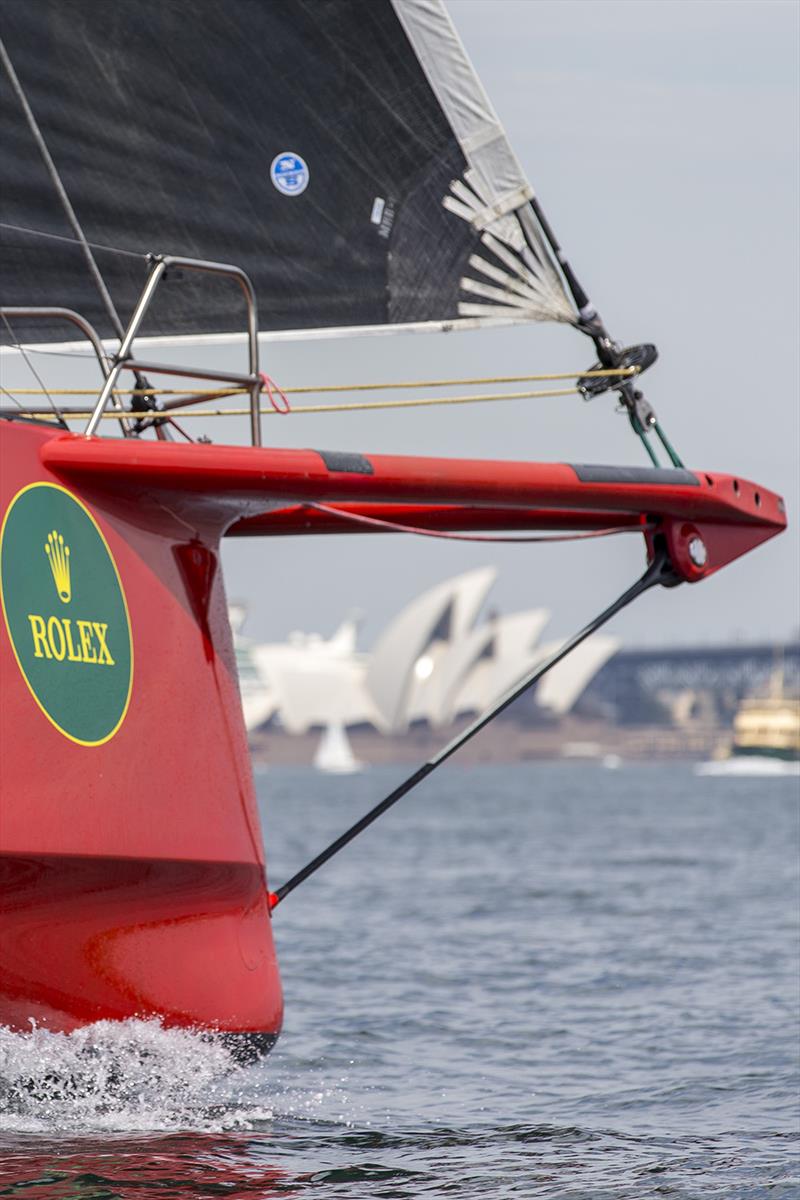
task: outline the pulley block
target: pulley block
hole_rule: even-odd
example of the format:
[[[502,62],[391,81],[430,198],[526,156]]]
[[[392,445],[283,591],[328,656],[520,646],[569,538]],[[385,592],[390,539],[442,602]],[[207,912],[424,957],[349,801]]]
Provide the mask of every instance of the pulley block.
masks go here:
[[[642,373],[655,363],[659,354],[654,344],[645,343],[624,348],[613,353],[614,364],[597,362],[590,368],[590,372],[601,372],[610,368],[638,368],[638,374]],[[610,390],[616,390],[625,382],[639,377],[605,376],[590,374],[578,379],[577,386],[584,399],[589,400]]]

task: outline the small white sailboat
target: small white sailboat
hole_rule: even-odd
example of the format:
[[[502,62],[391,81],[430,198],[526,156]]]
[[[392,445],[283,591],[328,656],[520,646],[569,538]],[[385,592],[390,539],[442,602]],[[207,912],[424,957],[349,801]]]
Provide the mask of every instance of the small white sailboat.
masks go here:
[[[314,767],[320,771],[333,774],[353,774],[362,771],[366,765],[354,756],[344,725],[340,722],[331,722],[326,727],[321,737],[313,762]]]

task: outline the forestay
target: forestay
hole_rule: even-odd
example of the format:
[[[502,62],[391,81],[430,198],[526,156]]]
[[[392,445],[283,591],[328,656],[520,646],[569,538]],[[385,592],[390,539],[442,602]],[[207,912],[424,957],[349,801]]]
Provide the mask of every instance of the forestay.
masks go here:
[[[146,254],[154,252],[234,263],[246,270],[256,289],[262,330],[311,331],[339,327],[577,319],[529,202],[533,193],[440,0],[257,0],[224,5],[215,0],[131,0],[107,5],[94,0],[41,0],[4,6],[5,47],[87,240],[131,253],[94,252],[118,312],[127,317],[143,286]],[[68,221],[16,98],[7,94],[3,119],[3,303],[65,306],[83,313],[105,337],[115,332],[76,242]],[[230,284],[185,278],[159,295],[142,332],[153,336],[238,332],[243,326],[240,301]],[[46,342],[75,336],[69,325],[14,321],[15,337]]]

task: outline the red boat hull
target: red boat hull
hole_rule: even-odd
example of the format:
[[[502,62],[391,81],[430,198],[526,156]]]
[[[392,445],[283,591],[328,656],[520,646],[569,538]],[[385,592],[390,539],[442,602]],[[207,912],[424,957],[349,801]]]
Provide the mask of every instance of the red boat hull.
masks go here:
[[[117,729],[99,744],[82,744],[62,716],[48,716],[49,697],[28,684],[9,626],[15,570],[23,573],[26,563],[4,562],[4,626],[0,647],[2,751],[0,762],[0,881],[4,901],[0,935],[0,1024],[29,1030],[31,1021],[60,1032],[97,1019],[156,1016],[168,1024],[276,1037],[282,1021],[282,995],[267,906],[263,853],[222,580],[217,565],[219,526],[200,515],[193,524],[173,516],[166,505],[121,503],[102,492],[73,487],[43,467],[41,453],[53,432],[20,423],[2,424],[2,513],[14,510],[14,498],[33,483],[55,484],[57,504],[80,502],[101,532],[117,571],[129,615],[132,670],[127,707]],[[41,587],[29,605],[66,613],[72,608]],[[89,567],[72,546],[72,591],[78,589]],[[101,666],[91,661],[74,669],[76,678],[101,677]],[[46,563],[43,545],[34,538],[29,559]],[[119,631],[106,632],[111,655],[118,656]],[[72,622],[74,658],[81,654],[77,618]],[[39,653],[44,659],[49,648],[40,638]],[[86,654],[99,656],[96,638]],[[65,665],[52,660],[51,675]]]

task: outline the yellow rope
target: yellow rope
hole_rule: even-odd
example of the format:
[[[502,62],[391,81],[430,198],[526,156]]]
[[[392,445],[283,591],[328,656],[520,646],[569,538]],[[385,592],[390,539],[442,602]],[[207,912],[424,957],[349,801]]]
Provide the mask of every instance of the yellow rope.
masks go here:
[[[286,387],[281,390],[286,394],[311,394],[413,389],[417,388],[467,386],[535,382],[549,382],[579,378],[612,377],[628,377],[638,373],[639,367],[530,375],[375,383]],[[215,389],[211,388],[195,389],[171,389],[157,387],[146,389],[114,389],[112,395],[185,395],[189,394],[223,396],[246,394],[246,388]],[[97,393],[97,389],[51,389],[48,394],[66,396],[92,395]],[[45,395],[44,389],[17,388],[13,391],[19,395]]]
[[[578,387],[556,389],[394,400],[358,401],[348,403],[303,405],[293,407],[283,415],[318,414],[342,412],[386,410],[560,397],[579,394]],[[533,375],[384,383],[295,387],[283,389],[285,394],[329,393],[432,387],[537,381],[556,381],[577,378],[578,372]],[[139,413],[126,411],[124,415],[131,419],[149,420],[174,416],[182,421],[188,418],[240,417],[250,415],[251,408],[195,409],[187,408],[160,413],[156,410]],[[245,388],[188,390],[159,389],[115,389],[112,395],[195,395],[209,399],[226,399],[232,396],[248,394]],[[638,367],[583,372],[582,377],[630,376],[638,373]],[[94,389],[49,389],[49,395],[72,396],[94,394]],[[93,410],[88,408],[62,414],[64,421],[88,418]],[[16,395],[42,395],[44,389],[13,389]],[[28,409],[29,415],[54,418],[52,410]],[[101,414],[103,419],[120,420],[120,410],[107,410]],[[272,406],[259,408],[261,415],[278,415],[276,409]]]
[[[521,399],[558,397],[577,394],[576,388],[554,390],[460,396],[454,397],[432,397],[413,399],[361,402],[327,405],[313,405],[294,407],[286,413],[279,413],[272,407],[260,408],[261,415],[286,415],[319,414],[339,412],[380,410],[504,401]],[[128,418],[146,420],[161,418],[166,419],[173,416],[181,421],[189,418],[236,417],[250,415],[250,407],[225,409],[195,409],[173,410],[163,413],[156,410],[140,413],[125,412]],[[62,414],[64,420],[84,419],[92,414],[89,409],[78,412],[68,412]],[[33,416],[53,416],[52,410],[26,410]],[[102,415],[103,419],[120,419],[119,411],[107,410]]]

